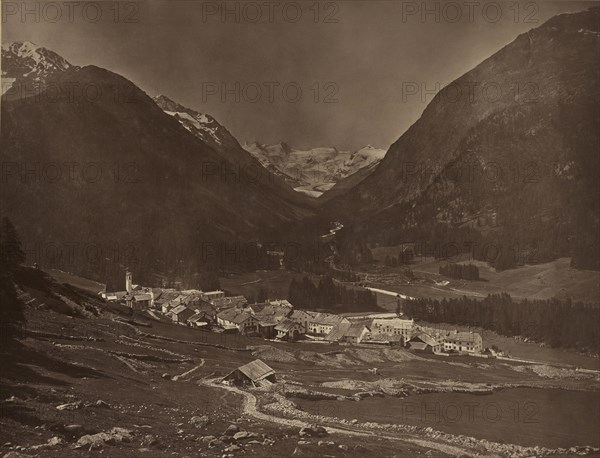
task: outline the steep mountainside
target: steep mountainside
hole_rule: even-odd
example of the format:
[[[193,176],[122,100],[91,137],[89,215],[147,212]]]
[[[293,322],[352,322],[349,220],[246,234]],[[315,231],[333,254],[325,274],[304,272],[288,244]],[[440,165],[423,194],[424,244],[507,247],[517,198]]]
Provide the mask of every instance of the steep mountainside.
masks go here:
[[[28,250],[47,261],[47,247],[55,246],[65,255],[68,246],[88,263],[97,262],[116,248],[121,256],[128,246],[135,254],[136,268],[146,272],[159,270],[168,264],[206,262],[207,243],[223,240],[263,240],[278,236],[281,225],[295,221],[311,214],[310,210],[286,200],[286,194],[296,199],[301,197],[277,181],[240,147],[236,150],[223,145],[218,149],[211,143],[192,133],[172,116],[165,114],[152,99],[128,80],[107,70],[93,66],[69,68],[57,76],[52,98],[46,95],[2,101],[2,140],[0,151],[3,163],[7,165],[2,195],[2,212],[15,222]],[[91,246],[98,247],[92,259],[82,250]],[[93,86],[95,90],[92,96],[86,89]],[[247,164],[256,164],[256,168],[248,169]]]
[[[506,248],[512,244],[537,246],[526,250],[530,254],[537,252],[530,261],[540,261],[561,255],[573,255],[575,266],[598,268],[599,188],[599,126],[600,76],[598,61],[600,10],[596,8],[583,12],[556,16],[538,28],[524,34],[442,90],[426,108],[421,117],[390,149],[375,172],[345,195],[337,196],[325,204],[325,211],[359,227],[373,241],[392,243],[420,238],[432,244],[439,241],[461,244],[484,240]]]
[[[336,148],[315,148],[308,150],[301,150],[295,149],[284,143],[269,146],[256,142],[249,144],[245,144],[244,148],[260,161],[266,168],[277,171],[295,190],[317,197],[340,181],[364,169],[373,170],[385,155],[385,151],[368,145],[356,151],[341,151]]]

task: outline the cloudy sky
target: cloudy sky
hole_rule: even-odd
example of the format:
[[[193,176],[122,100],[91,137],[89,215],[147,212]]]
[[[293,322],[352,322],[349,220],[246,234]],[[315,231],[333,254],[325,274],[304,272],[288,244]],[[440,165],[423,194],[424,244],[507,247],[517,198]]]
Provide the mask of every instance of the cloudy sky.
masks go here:
[[[269,145],[283,140],[299,148],[326,146],[353,149],[369,144],[385,149],[416,121],[433,95],[429,92],[403,97],[403,87],[413,83],[429,91],[449,83],[513,40],[517,35],[537,26],[555,14],[583,9],[594,4],[579,2],[516,2],[443,2],[364,1],[234,2],[166,1],[153,0],[144,2],[98,2],[85,7],[84,1],[68,6],[63,2],[26,2],[29,13],[25,14],[22,2],[3,1],[2,43],[28,40],[53,50],[75,65],[95,64],[125,76],[151,95],[163,94],[187,106],[213,115],[242,142],[258,140]]]

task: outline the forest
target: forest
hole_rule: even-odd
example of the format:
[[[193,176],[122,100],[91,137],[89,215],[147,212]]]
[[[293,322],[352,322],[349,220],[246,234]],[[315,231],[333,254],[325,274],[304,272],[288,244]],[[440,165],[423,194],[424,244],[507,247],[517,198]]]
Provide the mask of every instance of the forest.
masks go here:
[[[293,279],[289,286],[288,299],[295,307],[306,309],[321,309],[331,311],[344,311],[349,312],[371,310],[377,310],[377,299],[375,294],[368,290],[348,287],[335,282],[331,276],[323,276],[316,286],[310,278],[304,277],[300,282]]]
[[[600,317],[600,310],[598,306],[554,298],[545,300],[515,300],[507,293],[489,295],[480,301],[466,297],[440,300],[419,298],[413,301],[406,301],[403,305],[403,312],[416,320],[438,323],[465,325],[482,328],[506,336],[522,336],[537,342],[543,342],[555,348],[573,348],[583,351],[599,352],[600,348],[600,329],[598,325]]]
[[[477,266],[472,264],[447,264],[439,266],[439,273],[447,277],[455,279],[476,280],[480,280],[479,274],[479,270]]]

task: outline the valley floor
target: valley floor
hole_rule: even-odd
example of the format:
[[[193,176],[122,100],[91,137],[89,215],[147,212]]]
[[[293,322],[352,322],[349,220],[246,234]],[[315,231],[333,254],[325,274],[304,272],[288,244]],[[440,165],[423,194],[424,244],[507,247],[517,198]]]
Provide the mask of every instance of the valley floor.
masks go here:
[[[48,310],[39,303],[29,310],[25,337],[16,347],[4,352],[0,380],[0,452],[18,451],[30,456],[49,457],[88,456],[104,452],[106,456],[221,456],[229,453],[247,456],[463,456],[537,456],[560,452],[561,456],[598,455],[600,414],[589,407],[600,405],[600,387],[598,374],[467,357],[451,358],[417,355],[401,349],[378,349],[305,343],[277,343],[231,334],[215,334],[161,321],[141,312],[130,318],[123,307],[107,305],[99,317],[73,318]],[[259,357],[276,370],[278,382],[268,389],[240,390],[224,386],[217,381],[231,370]],[[315,423],[325,426],[329,434],[324,437],[299,437],[300,426]],[[232,425],[250,434],[235,441],[222,433]],[[473,405],[474,421],[466,414]],[[456,419],[456,405],[461,409],[460,419]],[[489,405],[501,409],[501,417]]]

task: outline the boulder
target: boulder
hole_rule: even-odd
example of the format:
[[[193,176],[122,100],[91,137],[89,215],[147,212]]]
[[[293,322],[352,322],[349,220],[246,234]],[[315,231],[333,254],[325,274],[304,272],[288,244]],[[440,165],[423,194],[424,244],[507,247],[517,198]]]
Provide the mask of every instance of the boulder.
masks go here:
[[[250,437],[251,433],[250,433],[246,431],[239,431],[233,435],[233,437],[236,441],[246,439]]]
[[[108,433],[102,432],[91,435],[85,435],[79,438],[74,448],[87,448],[90,450],[102,448],[105,445],[115,445],[122,442],[130,442],[133,432],[124,428],[114,427]]]
[[[240,431],[240,430],[239,426],[233,424],[229,426],[223,434],[226,436],[232,436],[236,433]]]
[[[193,425],[198,428],[203,428],[207,426],[210,422],[210,420],[208,416],[204,415],[202,416],[194,416],[190,419],[189,423]]]
[[[225,444],[219,439],[214,439],[208,443],[209,448],[210,448],[221,446]]]
[[[57,436],[55,436],[48,440],[47,445],[52,447],[53,446],[59,445],[63,443],[63,439]]]
[[[75,445],[75,448],[86,448],[90,450],[100,449],[104,447],[104,445],[112,445],[116,444],[116,440],[110,435],[106,433],[102,432],[97,434],[89,435],[85,435],[79,438],[79,439]]]
[[[311,426],[303,427],[301,428],[299,433],[300,437],[322,437],[327,435],[328,434],[325,428],[319,425],[309,425]]]

